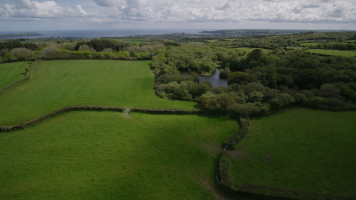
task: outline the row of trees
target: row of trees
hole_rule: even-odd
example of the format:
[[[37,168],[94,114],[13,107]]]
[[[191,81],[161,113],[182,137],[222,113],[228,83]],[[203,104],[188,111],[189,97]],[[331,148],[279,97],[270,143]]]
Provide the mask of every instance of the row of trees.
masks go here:
[[[165,49],[158,51],[152,60],[152,69],[155,69],[167,72],[168,73],[179,73],[178,70],[182,71],[186,71],[190,70],[195,72],[199,74],[205,74],[210,75],[215,71],[217,66],[218,58],[216,54],[212,48],[194,45],[183,45],[178,47],[174,47],[170,46]]]
[[[356,44],[352,43],[346,43],[348,44],[340,43],[318,43],[320,44],[312,45],[306,45],[304,46],[310,49],[323,49],[340,50],[356,50]]]

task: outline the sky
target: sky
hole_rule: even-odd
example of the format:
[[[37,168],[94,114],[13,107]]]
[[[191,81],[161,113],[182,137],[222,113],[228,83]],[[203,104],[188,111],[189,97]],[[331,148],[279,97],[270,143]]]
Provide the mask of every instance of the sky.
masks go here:
[[[106,30],[129,29],[298,29],[321,30],[356,30],[356,0],[53,0],[49,1],[45,0],[34,1],[30,0],[0,0],[0,32],[11,31],[35,31],[58,30]]]

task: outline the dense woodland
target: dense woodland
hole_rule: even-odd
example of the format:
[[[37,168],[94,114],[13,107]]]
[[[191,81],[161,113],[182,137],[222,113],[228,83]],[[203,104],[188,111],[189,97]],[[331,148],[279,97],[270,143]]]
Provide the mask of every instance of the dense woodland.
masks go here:
[[[273,111],[287,106],[296,105],[313,108],[332,110],[350,110],[356,108],[356,57],[330,57],[313,55],[303,51],[309,48],[345,50],[353,51],[356,47],[355,42],[356,36],[353,32],[335,33],[319,33],[307,32],[305,33],[276,36],[251,36],[235,38],[227,37],[222,37],[213,41],[206,40],[197,44],[187,43],[180,43],[170,40],[157,40],[150,42],[135,44],[113,39],[98,39],[79,41],[59,41],[47,43],[23,43],[16,41],[0,42],[0,62],[9,62],[42,59],[46,60],[57,59],[107,59],[130,60],[152,60],[151,66],[156,78],[155,89],[160,96],[165,98],[198,102],[203,108],[219,112],[228,112],[235,115],[250,115],[267,114]],[[199,75],[208,76],[212,75],[217,67],[221,67],[221,77],[228,79],[228,87],[212,87],[210,82],[200,82]],[[237,47],[255,47],[273,49],[268,54],[257,48],[250,52],[238,50]],[[304,47],[296,50],[285,47]],[[318,43],[315,45],[301,45],[311,43]]]

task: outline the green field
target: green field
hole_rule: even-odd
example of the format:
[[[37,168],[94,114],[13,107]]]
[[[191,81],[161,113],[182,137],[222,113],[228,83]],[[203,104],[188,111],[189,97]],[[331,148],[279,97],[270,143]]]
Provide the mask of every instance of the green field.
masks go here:
[[[348,51],[332,50],[316,49],[310,49],[305,52],[308,52],[317,54],[321,54],[335,56],[341,56],[352,57],[356,56],[356,52],[352,51]]]
[[[193,109],[197,104],[193,102],[175,101],[160,98],[155,95],[154,84],[154,76],[149,66],[150,61],[112,61],[92,60],[82,61],[45,61],[38,63],[34,71],[32,79],[23,83],[0,96],[0,126],[14,125],[40,117],[53,111],[60,108],[71,105],[92,105],[149,108],[178,108]]]
[[[240,51],[246,51],[247,53],[252,51],[256,49],[260,49],[265,53],[267,53],[273,51],[269,49],[255,48],[242,47],[238,48],[233,48]]]
[[[19,80],[25,76],[25,69],[23,68],[29,67],[31,62],[17,62],[19,63],[1,64],[0,65],[0,89],[1,89],[10,84]]]
[[[236,189],[248,184],[268,186],[274,188],[322,194],[330,194],[348,196],[356,196],[356,160],[354,159],[356,154],[356,126],[355,122],[356,116],[356,112],[331,112],[299,108],[296,108],[278,112],[280,113],[268,117],[252,119],[249,133],[237,146],[238,155],[229,161],[228,168],[231,177]],[[266,190],[264,192],[268,193],[270,191]]]
[[[214,40],[207,40],[207,42],[211,43],[219,41],[216,39]]]
[[[210,191],[214,186],[216,161],[220,146],[225,138],[238,130],[238,123],[226,117],[211,117],[196,115],[152,115],[135,113],[127,114],[112,112],[77,111],[64,114],[27,129],[8,133],[0,133],[0,199],[136,199],[206,199]]]

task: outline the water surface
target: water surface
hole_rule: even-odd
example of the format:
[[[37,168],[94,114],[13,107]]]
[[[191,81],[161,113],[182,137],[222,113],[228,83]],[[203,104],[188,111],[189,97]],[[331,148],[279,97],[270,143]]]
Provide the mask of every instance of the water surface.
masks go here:
[[[200,83],[204,81],[210,81],[214,88],[215,87],[222,86],[226,86],[228,85],[227,80],[228,79],[223,79],[219,77],[220,71],[220,70],[221,69],[217,68],[213,75],[210,77],[208,77],[200,76]]]

